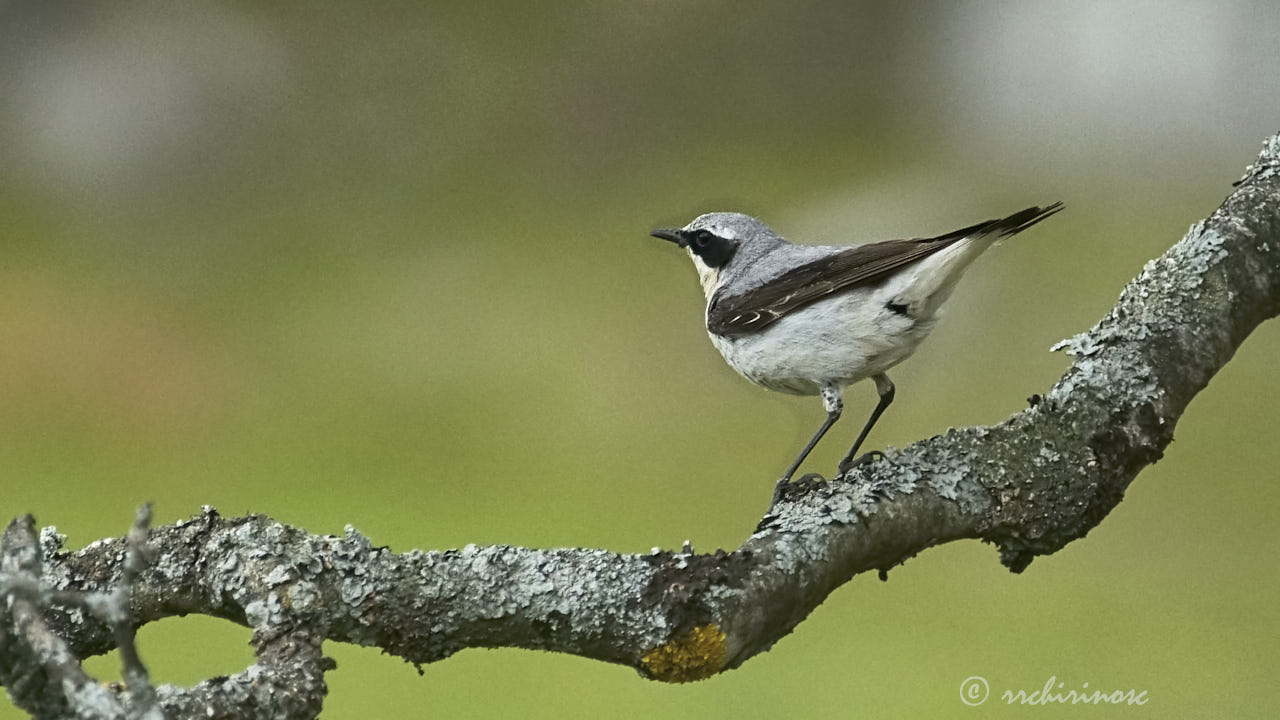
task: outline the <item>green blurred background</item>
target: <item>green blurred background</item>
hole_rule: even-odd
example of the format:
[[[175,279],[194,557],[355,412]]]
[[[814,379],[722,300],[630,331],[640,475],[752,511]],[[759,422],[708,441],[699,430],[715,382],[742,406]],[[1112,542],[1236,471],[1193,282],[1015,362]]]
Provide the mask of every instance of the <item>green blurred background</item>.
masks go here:
[[[836,243],[938,233],[1035,204],[1066,200],[1068,211],[990,253],[969,272],[932,340],[894,374],[899,398],[869,442],[900,446],[955,426],[996,423],[1048,388],[1068,364],[1047,348],[1100,318],[1128,279],[1218,205],[1280,120],[1280,6],[1269,2],[731,3],[70,3],[29,0],[0,4],[0,515],[30,512],[69,535],[70,546],[124,533],[136,505],[151,499],[162,523],[214,506],[227,515],[257,512],[325,534],[349,524],[396,551],[494,542],[638,552],[691,540],[700,551],[739,545],[765,508],[773,480],[822,417],[817,400],[768,394],[733,375],[704,338],[700,292],[686,257],[646,232],[716,208],[752,212],[797,241]],[[838,591],[789,637],[739,670],[687,687],[644,682],[628,669],[545,652],[471,650],[417,672],[376,650],[334,644],[325,717],[699,717],[1021,716],[1025,709],[961,704],[960,682],[981,674],[994,690],[1040,688],[1053,675],[1070,687],[1148,690],[1146,708],[1036,708],[1036,716],[1271,717],[1277,672],[1277,446],[1259,430],[1275,426],[1277,327],[1263,326],[1188,411],[1164,460],[1141,475],[1122,504],[1088,537],[1012,576],[976,541],[929,550],[881,582],[862,576]],[[246,628],[195,616],[145,627],[139,642],[157,681],[184,683],[239,670],[251,659]],[[837,436],[850,437],[875,398],[870,385],[853,388]],[[846,445],[833,439],[808,465],[829,471]],[[89,662],[103,677],[119,676],[114,657]]]

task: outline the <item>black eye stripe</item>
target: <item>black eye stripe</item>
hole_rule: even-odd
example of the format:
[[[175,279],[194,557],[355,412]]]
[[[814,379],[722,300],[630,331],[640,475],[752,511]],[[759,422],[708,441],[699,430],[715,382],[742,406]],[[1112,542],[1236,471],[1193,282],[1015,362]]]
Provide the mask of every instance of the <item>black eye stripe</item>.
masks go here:
[[[736,241],[721,237],[706,229],[700,229],[693,232],[691,236],[689,249],[695,254],[699,256],[706,265],[713,268],[719,268],[727,264],[737,248],[738,243]]]

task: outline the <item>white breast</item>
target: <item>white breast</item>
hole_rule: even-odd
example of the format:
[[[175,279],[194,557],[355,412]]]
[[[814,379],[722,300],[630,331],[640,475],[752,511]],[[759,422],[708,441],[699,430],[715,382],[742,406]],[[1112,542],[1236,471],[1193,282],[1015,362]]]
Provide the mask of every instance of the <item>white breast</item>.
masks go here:
[[[735,337],[725,337],[709,334],[712,341],[732,368],[751,381],[772,390],[803,395],[816,395],[823,385],[845,386],[887,370],[908,357],[936,323],[933,319],[917,320],[884,307],[893,297],[881,286],[854,289],[822,300],[784,316],[762,331]]]

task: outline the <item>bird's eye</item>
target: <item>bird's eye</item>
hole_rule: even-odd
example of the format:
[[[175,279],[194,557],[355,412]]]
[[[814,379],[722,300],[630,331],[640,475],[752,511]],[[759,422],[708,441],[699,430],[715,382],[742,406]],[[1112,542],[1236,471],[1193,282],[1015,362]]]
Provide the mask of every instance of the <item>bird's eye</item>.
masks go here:
[[[700,249],[707,247],[713,238],[713,234],[707,230],[701,229],[694,233],[691,242],[695,248]]]

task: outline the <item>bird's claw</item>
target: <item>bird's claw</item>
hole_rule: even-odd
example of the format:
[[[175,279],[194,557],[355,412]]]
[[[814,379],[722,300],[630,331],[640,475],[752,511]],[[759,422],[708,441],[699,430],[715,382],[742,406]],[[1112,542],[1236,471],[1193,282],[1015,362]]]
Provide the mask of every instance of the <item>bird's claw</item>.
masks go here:
[[[846,473],[856,467],[874,462],[885,457],[883,452],[876,450],[872,450],[854,459],[847,459],[841,462],[838,469],[841,474]]]
[[[801,492],[806,489],[816,484],[826,482],[826,480],[820,473],[808,473],[798,478],[793,480],[787,477],[780,479],[776,485],[770,505],[770,510],[772,510],[787,492],[787,487],[792,487]]]

